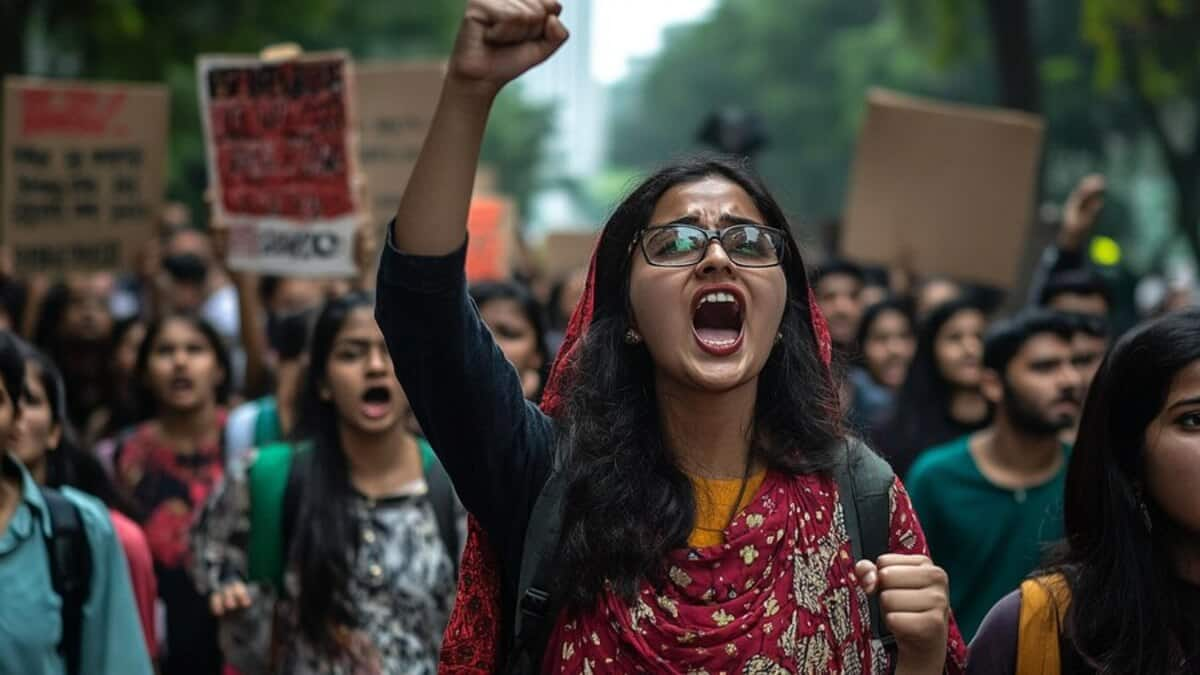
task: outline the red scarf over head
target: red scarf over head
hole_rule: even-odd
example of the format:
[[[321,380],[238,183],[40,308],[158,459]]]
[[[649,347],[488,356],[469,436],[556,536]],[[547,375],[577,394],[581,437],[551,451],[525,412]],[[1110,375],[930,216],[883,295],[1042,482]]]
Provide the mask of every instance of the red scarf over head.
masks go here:
[[[468,535],[460,567],[460,576],[456,601],[444,637],[439,670],[441,675],[489,675],[498,671],[501,665],[499,661],[502,621],[509,617],[501,617],[500,590],[501,578],[498,559],[482,528],[472,515],[468,515]],[[570,319],[564,339],[545,386],[541,406],[542,410],[552,418],[560,414],[566,382],[581,339],[592,322],[595,305],[595,283],[598,248],[592,257],[583,294]],[[817,305],[812,289],[808,287],[808,300],[813,329],[822,362],[828,367],[832,357],[832,343],[827,324]]]

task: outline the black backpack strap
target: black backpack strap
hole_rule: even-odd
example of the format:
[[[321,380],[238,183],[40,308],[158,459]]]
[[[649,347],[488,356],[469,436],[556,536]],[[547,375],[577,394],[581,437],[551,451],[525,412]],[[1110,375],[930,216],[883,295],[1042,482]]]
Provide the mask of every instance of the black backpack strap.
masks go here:
[[[311,453],[302,451],[302,448],[296,448],[283,494],[283,506],[281,520],[282,538],[282,558],[285,570],[291,554],[291,548],[298,520],[301,515],[303,495],[307,477],[311,470]]]
[[[555,592],[553,571],[561,529],[562,505],[565,488],[565,476],[558,470],[551,474],[534,504],[526,530],[518,582],[516,611],[513,620],[513,644],[509,652],[506,672],[513,674],[532,674],[540,672],[542,658],[553,622],[562,606],[561,599]]]
[[[439,461],[435,459],[425,467],[425,477],[429,492],[428,497],[433,508],[440,537],[454,566],[455,578],[457,578],[460,544],[457,524],[458,518],[457,497],[449,477]]]
[[[69,675],[80,675],[83,607],[90,592],[92,565],[91,549],[87,539],[81,515],[76,506],[57,490],[42,487],[41,493],[46,504],[52,525],[50,536],[45,538],[53,589],[62,599],[61,612],[62,631],[58,649],[65,665],[65,672]]]
[[[838,441],[844,448],[843,461],[838,462],[834,475],[839,491],[840,502],[855,562],[864,559],[874,561],[889,550],[891,510],[890,493],[894,480],[894,473],[890,465],[859,439],[847,437],[845,441]],[[872,635],[888,648],[894,644],[894,638],[883,621],[877,594],[869,598],[869,609]]]

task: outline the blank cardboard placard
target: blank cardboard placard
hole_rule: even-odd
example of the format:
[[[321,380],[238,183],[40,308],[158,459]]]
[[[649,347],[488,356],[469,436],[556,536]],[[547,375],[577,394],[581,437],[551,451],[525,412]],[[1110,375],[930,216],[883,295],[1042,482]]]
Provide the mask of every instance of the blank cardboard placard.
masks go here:
[[[600,237],[600,231],[571,231],[557,231],[547,234],[542,245],[542,262],[546,277],[552,281],[561,280],[578,268],[587,268]]]
[[[859,262],[905,266],[921,275],[939,275],[1001,288],[1014,287],[1020,258],[1033,213],[1036,177],[1044,125],[1039,117],[1019,112],[929,101],[875,89],[868,96],[868,110],[855,157],[843,227],[842,254]]]
[[[510,198],[493,195],[477,195],[471,201],[467,224],[469,236],[466,264],[466,276],[470,282],[504,280],[509,278],[516,249],[516,206]]]
[[[345,52],[329,52],[276,61],[249,56],[202,55],[198,60],[198,83],[215,219],[230,228],[228,264],[235,269],[294,276],[345,276],[355,274],[354,236],[360,214],[354,183],[359,166],[353,147],[353,82],[349,58]]]
[[[445,70],[444,62],[381,62],[356,64],[354,72],[359,126],[359,149],[360,165],[366,177],[371,215],[375,220],[387,220],[395,213],[432,120],[440,94]]]
[[[11,77],[4,80],[3,207],[3,242],[11,249],[17,275],[38,272],[60,274],[67,271],[130,269],[140,249],[155,236],[165,189],[169,99],[165,86],[124,83],[80,82]]]

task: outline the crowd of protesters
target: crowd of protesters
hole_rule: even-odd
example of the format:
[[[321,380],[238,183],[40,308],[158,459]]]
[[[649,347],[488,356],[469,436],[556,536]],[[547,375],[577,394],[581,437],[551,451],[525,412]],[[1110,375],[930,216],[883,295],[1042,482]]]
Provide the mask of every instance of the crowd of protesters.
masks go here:
[[[1105,197],[1102,177],[1084,177],[1063,208],[1057,237],[1041,258],[1025,303],[956,280],[830,258],[815,264],[798,247],[779,205],[743,161],[708,157],[678,162],[649,177],[612,211],[591,264],[555,279],[467,282],[464,270],[467,206],[490,101],[503,85],[551,55],[567,37],[554,1],[471,0],[447,75],[439,110],[396,218],[381,232],[364,222],[356,244],[359,273],[350,279],[262,276],[226,268],[222,224],[197,227],[184,207],[169,207],[137,270],[25,279],[0,271],[0,673],[38,675],[201,675],[539,672],[1200,673],[1200,302],[1182,287],[1154,296],[1135,323],[1118,319],[1122,298],[1085,253]]]

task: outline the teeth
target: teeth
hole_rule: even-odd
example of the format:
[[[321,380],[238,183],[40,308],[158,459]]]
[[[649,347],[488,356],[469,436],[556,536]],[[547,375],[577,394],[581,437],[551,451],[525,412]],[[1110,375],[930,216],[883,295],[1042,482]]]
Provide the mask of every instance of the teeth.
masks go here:
[[[718,302],[735,303],[737,302],[736,298],[732,294],[723,292],[712,292],[702,297],[699,304],[704,304],[710,302]]]

